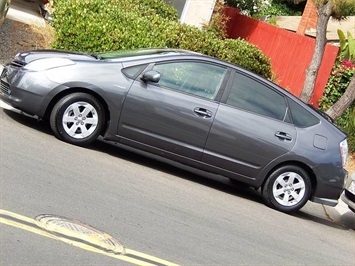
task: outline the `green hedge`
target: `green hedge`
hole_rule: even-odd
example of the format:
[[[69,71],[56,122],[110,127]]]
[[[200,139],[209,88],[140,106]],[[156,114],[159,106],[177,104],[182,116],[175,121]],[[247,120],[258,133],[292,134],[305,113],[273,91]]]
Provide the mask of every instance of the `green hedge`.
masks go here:
[[[59,49],[91,52],[153,47],[153,48],[164,47],[184,49],[190,50],[219,58],[241,66],[267,78],[272,77],[270,60],[255,46],[243,40],[221,40],[215,33],[179,23],[176,10],[162,0],[55,0],[54,26],[56,31],[56,41],[53,47]]]

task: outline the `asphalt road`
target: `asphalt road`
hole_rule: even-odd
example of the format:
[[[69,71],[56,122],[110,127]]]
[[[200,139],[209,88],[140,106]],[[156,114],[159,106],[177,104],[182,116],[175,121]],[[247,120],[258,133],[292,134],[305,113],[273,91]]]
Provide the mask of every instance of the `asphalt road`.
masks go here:
[[[54,138],[48,124],[1,108],[0,113],[0,195],[1,202],[0,221],[0,265],[131,265],[138,264],[165,265],[171,263],[188,265],[355,265],[355,235],[353,224],[347,225],[333,220],[321,205],[309,203],[296,215],[286,215],[264,206],[258,191],[234,186],[224,179],[207,179],[121,149],[99,140],[87,149],[67,144]],[[34,228],[34,218],[42,213],[63,216],[83,222],[107,233],[119,241],[130,252],[144,252],[138,262],[130,259],[137,255],[117,256],[103,252],[98,253],[80,248],[74,243],[66,243],[39,233]],[[348,221],[354,221],[355,215],[349,211],[342,215]],[[8,211],[14,215],[4,215]],[[161,263],[151,263],[160,259]]]
[[[206,179],[144,157],[125,151],[99,140],[86,149],[66,144],[54,138],[47,124],[0,108],[0,265],[166,265],[174,263],[182,265],[355,265],[355,215],[342,205],[332,208],[309,202],[297,215],[286,215],[270,209],[263,205],[259,192],[251,189],[239,188],[222,179]],[[34,218],[42,214],[49,214],[63,216],[91,225],[117,239],[126,249],[123,255],[106,252],[94,245],[87,245],[87,239],[61,231],[62,235],[49,233],[41,228]],[[27,2],[15,0],[9,12],[10,20],[24,17],[26,24],[32,17],[23,16],[31,13],[28,8],[23,13],[22,6],[14,4]]]

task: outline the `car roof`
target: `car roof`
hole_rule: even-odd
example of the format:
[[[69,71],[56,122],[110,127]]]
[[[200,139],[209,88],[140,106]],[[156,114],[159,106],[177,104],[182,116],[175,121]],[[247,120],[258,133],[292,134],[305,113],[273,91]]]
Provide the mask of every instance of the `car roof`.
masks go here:
[[[161,48],[144,48],[146,49],[123,50],[114,51],[98,53],[96,55],[98,59],[108,61],[120,61],[118,62],[136,60],[149,59],[166,57],[183,56],[191,56],[208,57],[196,52],[181,49]]]

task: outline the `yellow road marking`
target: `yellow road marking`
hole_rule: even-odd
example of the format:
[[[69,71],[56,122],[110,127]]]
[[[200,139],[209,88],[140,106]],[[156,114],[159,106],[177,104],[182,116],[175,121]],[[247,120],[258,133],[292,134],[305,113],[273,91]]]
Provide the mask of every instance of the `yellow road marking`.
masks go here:
[[[154,266],[161,265],[178,266],[178,265],[168,261],[140,252],[129,249],[125,249],[125,254],[113,254],[86,244],[52,234],[43,229],[37,225],[37,221],[33,219],[14,213],[4,210],[0,209],[0,223],[4,224],[18,228],[40,235],[64,242],[71,245],[93,252],[108,256],[113,258],[132,263],[132,264],[148,266]]]

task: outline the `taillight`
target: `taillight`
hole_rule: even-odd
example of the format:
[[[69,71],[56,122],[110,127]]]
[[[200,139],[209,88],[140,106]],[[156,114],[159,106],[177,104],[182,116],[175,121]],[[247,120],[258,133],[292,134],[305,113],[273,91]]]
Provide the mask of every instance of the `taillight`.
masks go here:
[[[345,167],[347,163],[348,151],[348,146],[347,139],[343,140],[340,144],[340,149],[342,160],[342,164],[343,168]]]

